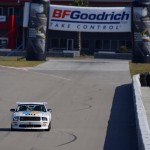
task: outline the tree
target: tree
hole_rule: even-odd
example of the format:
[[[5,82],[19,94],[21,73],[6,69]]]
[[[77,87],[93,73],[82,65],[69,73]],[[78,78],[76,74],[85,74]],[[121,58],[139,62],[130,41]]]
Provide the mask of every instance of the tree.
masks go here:
[[[80,6],[85,7],[89,5],[90,4],[86,1],[82,0],[74,0],[73,5],[74,6]],[[79,30],[78,35],[78,48],[81,53],[82,45],[81,32]]]
[[[88,2],[83,0],[74,0],[74,1],[73,5],[76,6],[84,6],[82,7],[88,6]]]

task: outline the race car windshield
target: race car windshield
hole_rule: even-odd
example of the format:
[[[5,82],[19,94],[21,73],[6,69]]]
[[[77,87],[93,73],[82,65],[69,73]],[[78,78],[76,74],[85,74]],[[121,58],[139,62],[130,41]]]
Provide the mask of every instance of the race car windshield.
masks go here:
[[[17,112],[20,111],[39,111],[46,112],[46,109],[44,105],[40,105],[34,104],[35,105],[26,104],[20,104],[22,105],[18,105],[16,110]]]

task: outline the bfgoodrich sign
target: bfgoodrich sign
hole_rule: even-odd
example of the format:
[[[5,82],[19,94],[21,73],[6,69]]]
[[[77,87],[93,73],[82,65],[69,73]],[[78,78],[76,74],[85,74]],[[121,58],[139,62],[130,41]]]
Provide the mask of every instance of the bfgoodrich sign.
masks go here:
[[[92,32],[130,32],[131,30],[131,8],[127,7],[80,7],[68,6],[54,5],[50,5],[50,12],[49,25],[49,29],[56,30],[69,31],[73,31]]]

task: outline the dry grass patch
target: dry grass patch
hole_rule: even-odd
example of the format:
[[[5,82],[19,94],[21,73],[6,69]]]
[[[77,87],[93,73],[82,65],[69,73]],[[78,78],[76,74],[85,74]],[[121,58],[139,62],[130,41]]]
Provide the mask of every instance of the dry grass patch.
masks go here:
[[[132,76],[136,74],[147,72],[150,72],[150,64],[146,63],[135,63],[129,62],[130,73],[131,75]]]
[[[45,62],[46,61],[26,61],[26,59],[20,59],[20,57],[8,57],[4,56],[6,57],[0,56],[0,66],[4,66],[19,67],[33,67]]]

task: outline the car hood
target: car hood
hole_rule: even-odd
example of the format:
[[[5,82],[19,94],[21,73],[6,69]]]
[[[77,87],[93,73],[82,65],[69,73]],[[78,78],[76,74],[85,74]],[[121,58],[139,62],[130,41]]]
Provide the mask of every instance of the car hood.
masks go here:
[[[16,112],[15,111],[14,116],[40,116],[38,117],[48,116],[48,112],[32,111],[19,111],[21,112]]]

